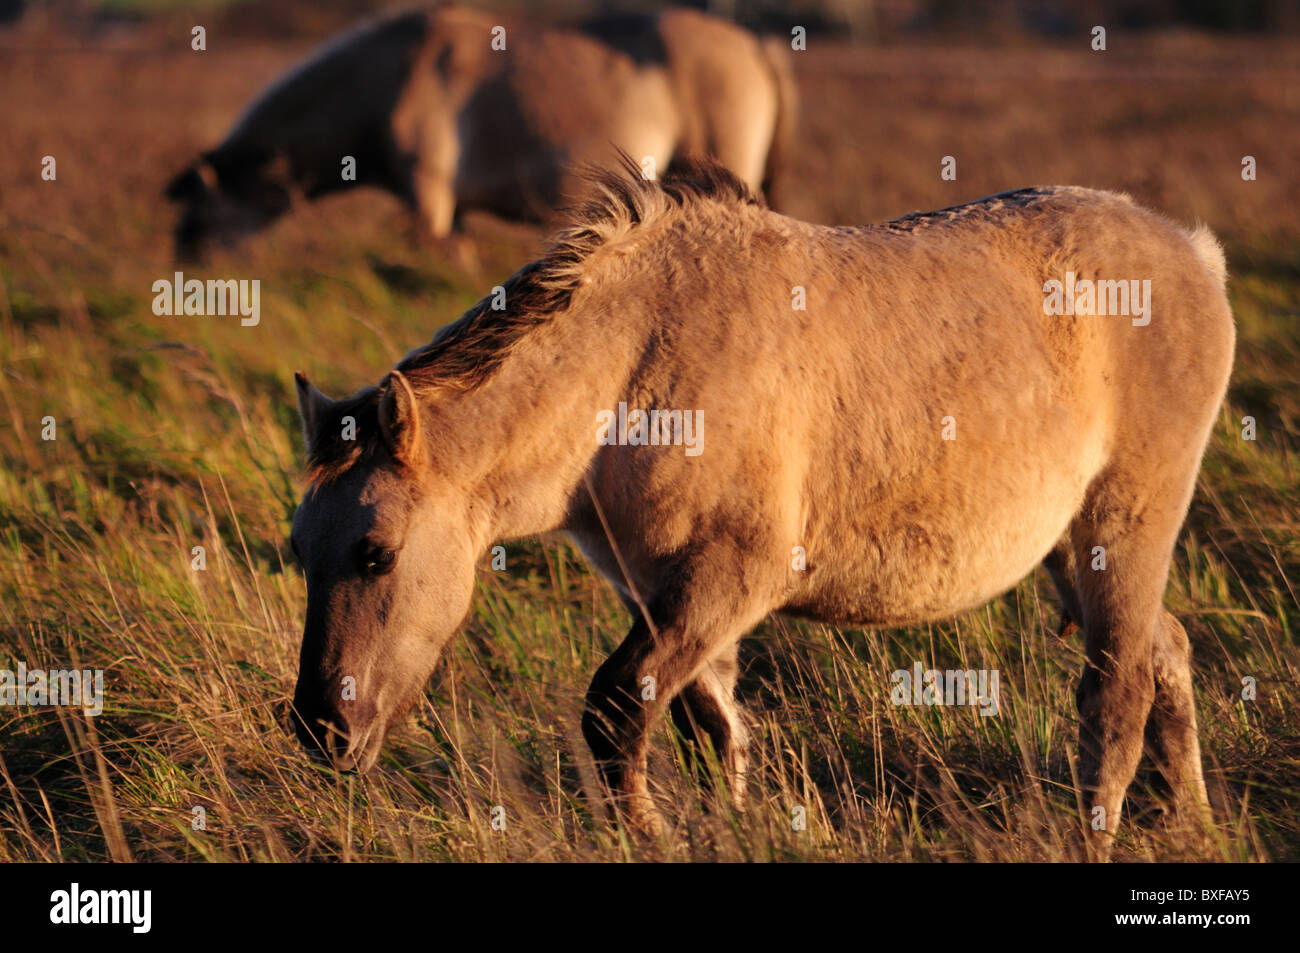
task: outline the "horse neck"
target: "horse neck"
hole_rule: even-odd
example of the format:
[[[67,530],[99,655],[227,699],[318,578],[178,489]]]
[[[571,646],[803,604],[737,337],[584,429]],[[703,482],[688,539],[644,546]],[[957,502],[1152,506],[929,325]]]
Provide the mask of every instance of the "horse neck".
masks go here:
[[[535,329],[519,342],[487,380],[468,391],[434,399],[429,438],[449,477],[468,494],[485,545],[492,540],[517,538],[562,528],[582,487],[584,474],[598,450],[598,412],[616,407],[620,395],[625,393],[647,330],[640,315],[627,307],[570,309]]]

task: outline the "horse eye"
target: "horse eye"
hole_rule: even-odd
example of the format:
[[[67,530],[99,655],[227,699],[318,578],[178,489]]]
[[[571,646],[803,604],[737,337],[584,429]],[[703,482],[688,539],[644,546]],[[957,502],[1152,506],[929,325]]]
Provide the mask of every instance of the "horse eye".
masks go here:
[[[373,575],[378,575],[388,572],[393,567],[396,556],[396,550],[375,547],[368,550],[363,561],[363,566],[366,573]]]

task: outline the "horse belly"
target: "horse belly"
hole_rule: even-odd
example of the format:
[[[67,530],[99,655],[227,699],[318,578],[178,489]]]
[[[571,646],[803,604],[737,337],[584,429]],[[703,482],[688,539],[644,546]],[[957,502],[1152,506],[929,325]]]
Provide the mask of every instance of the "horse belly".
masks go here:
[[[913,492],[885,506],[865,508],[826,539],[831,544],[821,554],[809,549],[809,586],[806,596],[791,603],[791,610],[830,623],[868,625],[903,624],[940,619],[981,605],[1007,591],[1029,574],[1058,542],[1081,507],[1089,484],[1101,465],[1101,440],[1082,438],[1067,452],[1036,469],[1025,466],[1020,474],[999,473],[1000,479],[934,489],[938,497],[928,500]]]

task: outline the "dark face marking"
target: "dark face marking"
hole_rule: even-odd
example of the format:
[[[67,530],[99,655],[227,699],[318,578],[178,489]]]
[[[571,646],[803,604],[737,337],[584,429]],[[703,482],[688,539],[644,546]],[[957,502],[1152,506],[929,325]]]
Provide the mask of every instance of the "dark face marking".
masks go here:
[[[417,700],[444,646],[467,611],[473,587],[473,558],[463,520],[456,517],[454,505],[437,505],[430,495],[391,465],[362,461],[335,481],[308,491],[295,515],[291,542],[306,575],[308,600],[294,705],[294,727],[299,738],[309,750],[323,754],[340,770],[367,770],[377,761],[387,728]]]

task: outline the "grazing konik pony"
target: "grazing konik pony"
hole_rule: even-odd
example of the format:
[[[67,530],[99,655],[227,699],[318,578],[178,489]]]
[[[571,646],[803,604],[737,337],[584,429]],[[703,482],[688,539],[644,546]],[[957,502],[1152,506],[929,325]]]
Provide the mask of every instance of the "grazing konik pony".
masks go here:
[[[295,202],[366,184],[389,191],[413,209],[422,234],[439,239],[449,234],[459,211],[476,208],[517,220],[544,221],[581,187],[569,170],[586,163],[609,164],[620,148],[663,173],[676,155],[711,154],[754,188],[769,188],[779,152],[792,136],[796,98],[787,47],[690,9],[600,19],[569,29],[448,5],[383,17],[336,38],[264,90],[223,140],[171,180],[165,195],[184,206],[174,235],[179,256],[200,255],[210,240],[230,244],[288,212]]]
[[[374,766],[389,725],[412,705],[470,605],[476,567],[494,542],[564,529],[622,595],[634,618],[626,639],[594,675],[582,728],[623,819],[642,833],[660,829],[645,777],[648,734],[661,704],[691,742],[712,744],[737,802],[743,797],[746,734],[734,700],[739,639],[772,611],[840,625],[901,625],[946,617],[992,600],[1042,563],[1058,587],[1067,623],[1083,630],[1087,660],[1079,687],[1079,778],[1092,851],[1105,856],[1145,745],[1171,787],[1175,807],[1199,820],[1208,816],[1185,630],[1161,604],[1171,557],[1233,362],[1234,324],[1224,292],[1225,258],[1208,230],[1186,231],[1120,195],[1069,187],[1029,188],[875,226],[825,228],[769,212],[730,172],[709,163],[657,184],[626,166],[595,178],[596,193],[544,256],[507,280],[504,310],[488,297],[403,360],[380,384],[333,402],[298,376],[298,395],[309,454],[310,486],[294,519],[292,541],[306,572],[308,600],[295,705],[299,736],[344,769]],[[355,678],[355,700],[342,701],[341,679]],[[1110,290],[1093,296],[1090,314],[1084,280]],[[656,701],[641,699],[645,678],[654,678]]]

